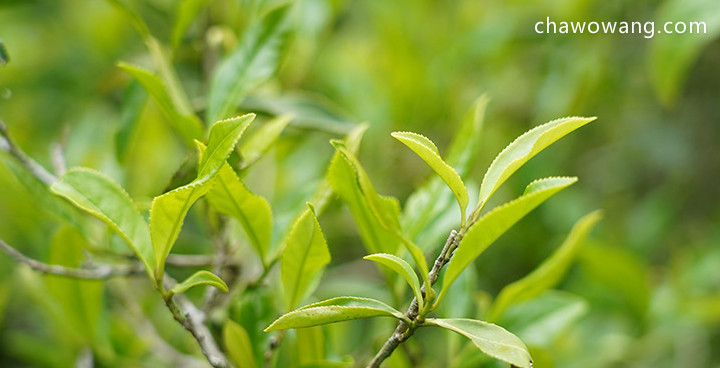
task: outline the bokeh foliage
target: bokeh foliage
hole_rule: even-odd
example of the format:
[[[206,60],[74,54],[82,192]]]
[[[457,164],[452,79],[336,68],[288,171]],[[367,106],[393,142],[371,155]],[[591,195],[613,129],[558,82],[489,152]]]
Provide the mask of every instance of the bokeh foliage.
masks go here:
[[[535,158],[497,193],[506,200],[536,177],[557,173],[577,175],[582,182],[538,209],[475,263],[475,268],[457,280],[469,293],[448,293],[447,316],[480,317],[502,287],[524,276],[550,254],[576,219],[593,208],[603,208],[606,215],[591,243],[581,248],[577,264],[556,290],[509,309],[500,322],[530,344],[537,366],[578,367],[720,367],[720,193],[717,188],[720,171],[718,89],[720,85],[720,6],[716,0],[608,2],[599,0],[489,1],[387,1],[295,0],[277,54],[265,53],[258,65],[249,65],[248,90],[236,92],[242,110],[259,112],[264,123],[281,114],[294,114],[279,140],[243,179],[251,189],[269,199],[277,225],[273,229],[270,253],[314,191],[334,150],[327,140],[340,137],[362,120],[370,123],[358,155],[381,193],[395,194],[403,202],[432,172],[389,135],[392,130],[412,130],[432,138],[443,153],[472,101],[486,91],[492,98],[468,187],[477,186],[492,157],[513,138],[536,124],[561,116],[598,115],[599,122]],[[153,63],[141,36],[111,2],[82,0],[50,1],[5,1],[0,4],[0,34],[10,62],[0,68],[0,114],[21,147],[46,167],[52,167],[52,146],[62,144],[68,166],[89,166],[112,176],[147,210],[153,197],[179,184],[172,175],[187,162],[193,162],[192,151],[168,123],[162,106],[149,100],[138,84],[116,63],[121,60],[153,69]],[[39,276],[1,256],[0,261],[0,366],[71,367],[88,348],[102,366],[170,366],[157,339],[140,336],[148,328],[178,351],[190,354],[194,348],[140,280],[111,281],[108,286]],[[255,31],[260,40],[274,39],[272,18],[254,31],[258,19],[286,2],[266,0],[139,0],[127,2],[146,20],[150,32],[173,51],[173,63],[193,109],[206,116],[219,110],[207,101],[213,70]],[[83,259],[83,237],[49,212],[13,173],[15,163],[3,152],[0,167],[0,236],[29,255],[50,262],[73,265]],[[320,220],[332,257],[315,295],[322,298],[348,293],[392,300],[393,296],[381,288],[372,264],[358,261],[366,253],[346,208],[334,201]],[[556,35],[536,35],[532,25],[548,17],[557,21],[706,21],[708,35]],[[372,352],[390,326],[353,322],[325,328],[327,349],[337,363]],[[269,338],[260,332],[273,318],[273,296],[261,288],[249,291],[256,295],[230,308],[229,315],[247,330],[256,350]],[[425,350],[424,356],[470,368],[483,359],[462,340],[445,340],[441,332],[421,331],[411,350]],[[200,253],[212,251],[200,206],[193,209],[177,244],[178,253]],[[248,260],[242,272],[253,275],[259,262],[247,246],[238,256]],[[118,239],[102,232],[90,235],[112,249],[123,247]],[[535,329],[513,330],[513,326],[526,326],[527,319],[546,322]],[[400,352],[390,366],[409,364]],[[134,294],[132,305],[117,303]],[[57,250],[70,242],[78,249]],[[427,244],[443,242],[429,237]]]

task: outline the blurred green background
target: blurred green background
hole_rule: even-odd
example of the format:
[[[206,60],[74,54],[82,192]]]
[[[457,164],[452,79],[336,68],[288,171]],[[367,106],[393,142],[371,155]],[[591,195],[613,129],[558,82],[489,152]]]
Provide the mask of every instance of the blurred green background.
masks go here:
[[[358,155],[381,193],[397,196],[402,202],[432,174],[424,164],[388,134],[396,130],[411,130],[432,138],[443,153],[468,107],[484,92],[491,97],[478,159],[472,175],[476,186],[493,157],[516,136],[542,122],[565,116],[598,116],[598,121],[578,131],[534,159],[500,190],[499,199],[512,199],[534,178],[550,175],[577,175],[581,182],[537,210],[488,250],[477,262],[473,279],[480,291],[468,296],[481,307],[484,299],[530,271],[558,245],[576,219],[595,208],[602,208],[606,216],[559,289],[582,297],[584,308],[560,330],[534,331],[550,334],[533,348],[537,367],[720,367],[720,88],[720,4],[717,0],[663,1],[548,0],[542,1],[407,0],[389,1],[295,0],[290,35],[275,75],[249,92],[240,109],[277,114],[295,112],[297,117],[259,169],[246,178],[250,186],[268,197],[279,214],[304,203],[334,150],[326,141],[344,133],[352,123],[371,123]],[[134,198],[145,204],[164,189],[188,152],[151,103],[137,125],[127,126],[131,78],[115,65],[122,60],[150,66],[142,41],[124,16],[107,2],[85,0],[5,0],[0,3],[0,36],[11,58],[0,70],[0,115],[21,147],[41,164],[51,168],[51,146],[63,144],[67,165],[95,167],[120,181]],[[5,255],[0,256],[0,366],[64,367],[81,353],[76,323],[62,318],[64,305],[42,294],[41,278],[21,269]],[[200,1],[200,11],[175,48],[174,63],[193,104],[203,112],[209,69],[236,44],[250,22],[278,2],[254,0]],[[46,261],[59,258],[56,244],[72,234],[58,234],[59,225],[10,173],[11,159],[3,153],[0,168],[0,237],[29,255]],[[589,35],[535,34],[533,26],[549,17],[555,21],[706,21],[708,34],[658,35],[649,39],[640,34]],[[353,269],[365,253],[347,210],[336,202],[321,220],[334,259],[328,274],[336,276]],[[160,41],[170,46],[179,2],[167,0],[131,1]],[[117,330],[108,357],[122,367],[153,360],[143,347],[122,340],[134,336],[133,329],[110,318],[102,328]],[[134,306],[118,305],[116,292],[104,295],[107,308],[96,312],[127,317],[141,309],[167,326],[173,322],[150,304],[159,302],[152,296]],[[201,249],[206,240],[192,232],[192,221],[182,239],[186,250]],[[330,297],[340,287],[328,275],[317,294]],[[165,337],[183,351],[181,331]],[[298,101],[310,102],[322,112],[306,108]],[[355,354],[348,346],[337,354]]]

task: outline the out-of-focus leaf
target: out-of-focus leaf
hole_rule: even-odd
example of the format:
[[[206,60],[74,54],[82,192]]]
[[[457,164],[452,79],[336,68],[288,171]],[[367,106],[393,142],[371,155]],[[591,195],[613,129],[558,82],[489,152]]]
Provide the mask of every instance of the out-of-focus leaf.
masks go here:
[[[171,40],[172,49],[175,50],[179,46],[186,31],[202,8],[212,0],[183,0],[178,6],[176,11]]]
[[[223,291],[227,292],[228,288],[224,281],[214,274],[208,271],[202,270],[195,273],[180,283],[179,283],[172,287],[171,292],[175,294],[182,293],[193,287],[201,285],[206,285],[213,286]]]
[[[137,81],[134,81],[125,89],[120,119],[119,129],[115,136],[116,156],[119,161],[123,161],[131,142],[133,132],[141,116],[147,101],[147,93]]]
[[[308,208],[295,222],[286,241],[281,264],[281,276],[285,293],[285,299],[288,309],[295,308],[308,294],[312,293],[317,285],[316,281],[321,274],[323,269],[330,261],[330,254],[323,234],[312,207],[309,203]]]
[[[113,6],[125,16],[140,35],[144,39],[151,37],[150,31],[147,25],[138,13],[134,11],[131,7],[120,0],[108,0]]]
[[[355,156],[345,148],[343,143],[338,141],[332,141],[335,148],[349,164],[352,174],[350,181],[360,193],[378,224],[401,242],[407,248],[418,267],[424,282],[429,286],[428,273],[428,266],[424,253],[411,240],[406,238],[401,229],[399,218],[400,209],[397,200],[391,197],[384,197],[379,195],[372,184],[367,174]]]
[[[393,317],[403,321],[406,317],[402,313],[384,303],[373,299],[354,297],[338,297],[305,306],[282,316],[265,329],[266,332],[270,331],[294,328],[299,328],[315,326],[337,322],[350,320],[383,316]]]
[[[99,335],[103,306],[103,282],[96,280],[84,280],[60,277],[49,275],[44,278],[51,303],[57,304],[60,308],[64,322],[68,326],[79,332],[86,344],[95,344],[100,345],[103,341]],[[79,267],[85,259],[84,253],[89,246],[81,234],[70,227],[63,227],[54,235],[51,245],[49,263],[71,267]]]
[[[166,116],[171,125],[185,141],[188,146],[191,146],[193,141],[202,137],[202,124],[192,112],[185,114],[178,110],[171,97],[165,83],[156,75],[149,71],[127,63],[119,62],[118,66],[133,76],[153,98]]]
[[[468,338],[484,353],[492,357],[503,361],[517,367],[526,368],[532,367],[532,360],[529,352],[526,346],[518,337],[499,326],[489,323],[477,320],[457,318],[449,319],[437,319],[431,318],[426,320],[426,324],[441,327],[458,333]]]
[[[225,118],[232,113],[248,92],[250,90],[272,76],[279,66],[288,30],[287,26],[289,10],[289,4],[278,8],[265,15],[262,20],[252,25],[245,33],[239,45],[228,57],[223,60],[213,75],[210,87],[206,120],[210,122]]]
[[[254,356],[251,341],[249,336],[245,329],[240,325],[231,320],[227,320],[224,325],[223,330],[223,339],[225,347],[231,361],[235,366],[245,368],[256,368],[257,366]]]
[[[532,210],[561,190],[576,182],[578,178],[560,177],[553,177],[537,180],[529,184],[524,195],[512,201],[493,209],[472,225],[460,242],[450,262],[443,278],[442,289],[438,297],[436,305],[440,303],[451,285],[463,270],[469,265],[489,246],[512,226]]]
[[[202,152],[198,170],[198,176],[193,182],[157,197],[152,202],[150,213],[150,231],[155,257],[155,271],[157,278],[161,279],[164,272],[165,260],[170,252],[180,232],[185,216],[194,202],[210,190],[212,182],[242,134],[254,119],[255,114],[248,114],[242,116],[217,122],[210,131],[207,148],[198,143],[198,147]]]
[[[314,327],[304,328],[296,330],[297,338],[297,347],[298,365],[304,367],[319,364],[325,359],[325,345],[324,347],[325,338],[322,326],[316,326]]]
[[[131,199],[121,186],[110,178],[99,172],[85,168],[75,168],[67,171],[59,181],[51,186],[53,192],[70,200],[72,203],[103,221],[121,236],[129,245],[144,265],[149,275],[153,278],[152,272],[155,261],[150,234],[147,224]]]
[[[482,95],[474,102],[472,107],[466,114],[456,132],[447,152],[446,162],[453,167],[461,177],[465,177],[470,171],[479,150],[481,133],[483,128],[485,112],[490,98],[486,95]]]
[[[586,236],[602,216],[600,211],[595,211],[578,220],[561,246],[535,270],[523,278],[508,285],[501,291],[493,305],[488,318],[491,322],[497,320],[510,305],[533,298],[557,284],[577,255]]]
[[[394,132],[391,135],[413,150],[419,156],[434,170],[453,192],[460,208],[461,218],[461,222],[464,224],[466,218],[465,213],[469,200],[466,188],[462,180],[456,171],[441,158],[438,149],[432,141],[424,136],[410,132]]]
[[[248,111],[264,112],[273,115],[278,116],[284,114],[289,114],[293,116],[292,122],[290,124],[295,127],[317,130],[335,134],[347,135],[356,125],[352,119],[348,117],[336,107],[332,106],[330,102],[322,98],[308,94],[287,93],[280,96],[248,96],[241,104],[241,108]]]
[[[10,60],[9,55],[2,40],[0,40],[0,65],[5,66],[9,61]]]
[[[207,198],[213,208],[222,213],[237,219],[243,228],[251,244],[260,257],[263,263],[267,263],[267,254],[270,244],[273,226],[271,208],[266,199],[251,192],[242,182],[229,164],[225,163],[216,178],[216,183],[207,194]]]
[[[83,213],[63,199],[59,198],[50,191],[52,190],[33,175],[23,166],[19,164],[15,158],[0,152],[0,156],[5,166],[19,184],[45,212],[52,214],[83,233],[87,237],[87,222]]]
[[[503,149],[494,160],[488,169],[481,184],[478,207],[481,209],[493,193],[517,170],[530,159],[554,142],[573,131],[596,119],[592,118],[569,117],[552,121],[534,128],[519,137]]]
[[[514,331],[527,345],[535,347],[549,347],[556,338],[582,316],[587,310],[587,301],[577,296],[563,292],[548,290],[535,298],[510,306],[501,318],[499,323]]]
[[[419,309],[422,310],[423,305],[423,301],[420,283],[416,273],[406,261],[394,255],[385,253],[380,253],[376,254],[372,254],[364,257],[366,259],[374,261],[390,268],[406,280],[412,289],[419,304]]]
[[[649,57],[649,69],[654,87],[662,102],[668,105],[672,104],[682,90],[682,84],[688,72],[705,47],[720,36],[720,2],[712,0],[669,0],[663,2],[659,8],[655,17],[655,24],[661,34],[657,34],[650,40]],[[689,33],[691,27],[696,27],[693,34],[685,33],[677,33],[673,27],[678,25],[680,21]],[[671,34],[665,33],[664,25],[669,22],[669,30],[676,33]]]
[[[292,115],[282,115],[264,124],[243,142],[240,143],[239,151],[241,155],[242,160],[240,169],[246,169],[257,161],[276,141],[284,129],[292,119]]]

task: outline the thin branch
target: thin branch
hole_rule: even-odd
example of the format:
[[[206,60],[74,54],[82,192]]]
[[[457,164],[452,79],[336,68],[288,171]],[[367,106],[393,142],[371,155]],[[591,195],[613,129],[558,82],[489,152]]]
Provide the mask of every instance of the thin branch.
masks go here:
[[[378,368],[383,361],[389,357],[398,346],[412,336],[417,327],[414,323],[410,325],[400,320],[396,329],[393,333],[387,340],[372,360],[367,366],[367,368]],[[439,277],[441,269],[450,261],[454,250],[456,248],[461,236],[457,231],[452,230],[440,254],[436,259],[431,270],[428,274],[431,288],[436,282]],[[418,316],[419,312],[418,299],[414,297],[406,313],[407,317],[414,322]],[[421,288],[421,292],[424,297],[427,286],[424,283]]]
[[[55,275],[72,278],[85,279],[93,279],[100,280],[123,276],[141,275],[145,272],[142,266],[124,267],[120,268],[105,264],[92,268],[77,268],[48,264],[26,256],[2,240],[0,238],[0,249],[18,262],[23,263],[27,265],[34,270],[42,273]]]
[[[4,142],[0,146],[4,150],[9,153],[14,157],[34,175],[38,179],[45,184],[49,186],[56,182],[57,178],[36,162],[26,155],[14,141],[9,134],[7,127],[4,121],[0,119],[0,136],[4,137]]]
[[[166,305],[172,314],[175,320],[181,324],[195,339],[200,347],[202,353],[214,368],[229,368],[231,366],[227,359],[218,346],[211,332],[205,324],[206,315],[199,309],[183,294],[173,294],[168,298],[164,298]],[[166,274],[163,279],[163,288],[170,290],[177,282]]]

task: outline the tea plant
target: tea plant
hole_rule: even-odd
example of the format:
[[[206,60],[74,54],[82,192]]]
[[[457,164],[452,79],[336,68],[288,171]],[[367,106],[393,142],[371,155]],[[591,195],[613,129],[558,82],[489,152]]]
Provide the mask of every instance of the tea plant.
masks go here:
[[[601,216],[596,211],[580,219],[560,247],[532,273],[504,288],[479,321],[460,314],[445,319],[437,316],[440,307],[446,305],[455,281],[493,242],[536,207],[578,180],[573,177],[550,177],[532,181],[518,198],[484,212],[484,208],[501,185],[526,162],[557,140],[595,119],[574,117],[555,120],[525,132],[500,152],[487,170],[478,191],[464,185],[477,154],[487,98],[480,98],[460,126],[444,160],[434,142],[414,132],[396,132],[391,135],[418,155],[438,175],[412,194],[402,209],[397,199],[380,195],[357,157],[366,125],[353,126],[342,139],[330,140],[335,152],[313,195],[303,198],[305,205],[278,213],[269,200],[251,191],[244,180],[295,119],[273,104],[278,112],[268,119],[252,113],[231,117],[245,110],[237,106],[255,86],[275,74],[287,35],[289,6],[275,7],[249,28],[240,43],[211,73],[203,121],[183,86],[170,56],[181,41],[183,31],[203,2],[184,1],[169,49],[154,37],[138,13],[120,1],[111,1],[134,25],[146,45],[157,72],[124,62],[118,64],[153,101],[190,153],[166,189],[146,205],[137,201],[112,176],[84,166],[65,170],[61,151],[53,173],[25,154],[0,120],[0,149],[8,169],[46,212],[54,214],[65,226],[58,234],[53,249],[59,253],[48,263],[28,257],[0,239],[3,252],[40,273],[85,280],[138,277],[147,279],[166,309],[190,335],[209,364],[214,367],[304,366],[345,366],[353,363],[333,352],[325,353],[322,324],[386,316],[397,320],[397,326],[366,366],[378,367],[421,327],[440,327],[465,337],[485,355],[517,367],[532,367],[530,352],[522,340],[496,323],[511,306],[536,297],[557,284],[570,265],[584,239]],[[363,257],[379,265],[396,306],[368,297],[340,296],[311,304],[326,267],[331,263],[331,252],[318,220],[336,196],[348,207],[369,255]],[[75,320],[87,322],[86,343],[105,365],[126,364],[108,343],[114,329],[97,329],[102,312],[92,318],[82,312],[104,304],[93,284],[56,284],[83,296],[65,311]],[[214,246],[214,254],[181,254],[173,252],[191,208],[199,208],[205,234]],[[159,334],[155,334],[169,361],[195,367],[198,362],[176,350]],[[450,192],[460,210],[456,229],[443,228],[442,216],[455,213],[447,197]],[[444,246],[420,246],[417,240],[438,231],[448,235]],[[127,131],[118,132],[118,151],[124,150]],[[201,297],[187,292],[202,285],[207,288]],[[0,62],[10,60],[0,42]],[[132,253],[117,250],[118,237]],[[125,105],[132,112],[135,99],[131,95]],[[428,264],[426,254],[438,254],[432,264]],[[476,196],[475,205],[468,214],[468,205]],[[236,256],[239,248],[251,251]],[[398,310],[409,301],[406,313]],[[263,126],[250,128],[257,119]],[[106,225],[88,219],[87,213]],[[403,303],[409,291],[414,298]],[[246,266],[258,272],[243,272]],[[398,287],[398,279],[408,284]]]

